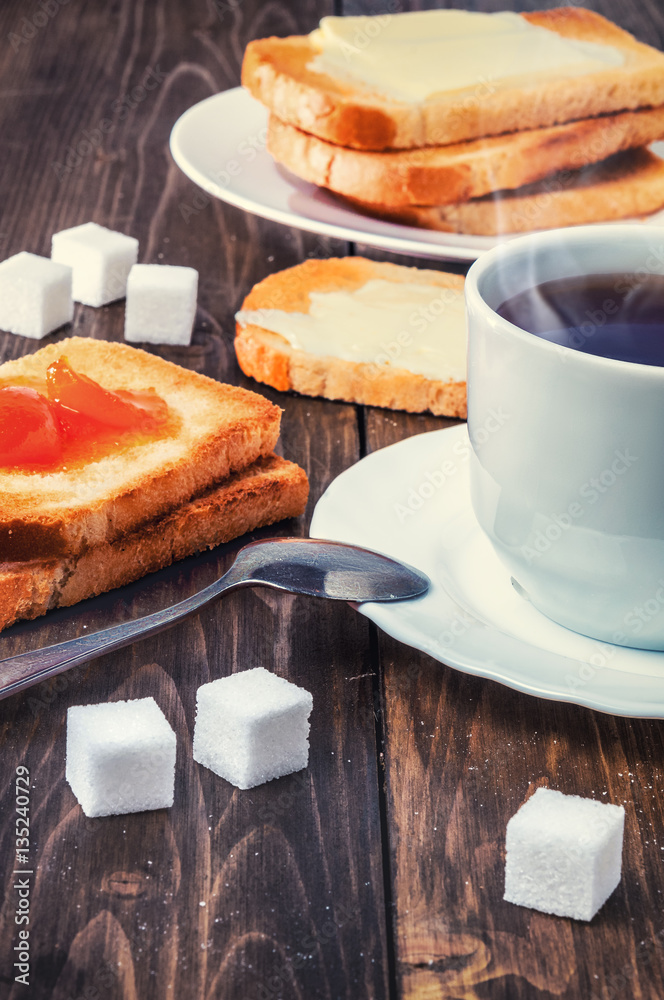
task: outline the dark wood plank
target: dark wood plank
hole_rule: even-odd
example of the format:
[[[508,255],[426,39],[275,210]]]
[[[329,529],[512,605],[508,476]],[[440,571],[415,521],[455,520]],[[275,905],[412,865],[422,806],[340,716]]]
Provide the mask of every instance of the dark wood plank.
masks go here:
[[[244,590],[182,625],[0,704],[3,773],[0,812],[4,897],[0,920],[0,994],[4,997],[155,998],[383,998],[388,992],[377,762],[368,625],[351,608]],[[186,108],[217,90],[237,85],[244,44],[253,36],[309,30],[332,6],[322,0],[293,4],[229,0],[98,5],[70,0],[14,52],[6,51],[0,70],[0,112],[5,143],[0,183],[3,208],[2,254],[25,249],[48,255],[51,232],[91,219],[139,237],[141,260],[193,265],[200,273],[199,309],[192,348],[152,348],[161,355],[214,377],[250,385],[239,373],[232,349],[233,315],[253,282],[310,254],[339,253],[340,245],[275,226],[205,198],[174,166],[167,147],[171,126]],[[300,773],[242,794],[191,761],[191,743],[196,687],[213,677],[261,664],[314,691],[310,768]],[[86,821],[63,777],[67,706],[154,695],[178,733],[177,801],[172,810]],[[312,490],[307,519],[279,526],[272,532],[305,533],[310,511],[329,481],[360,455],[356,408],[268,392],[285,410],[280,448],[309,471]],[[31,784],[30,990],[13,981],[16,892],[13,888],[15,767],[29,767]],[[122,303],[96,310],[77,306],[75,331],[93,337],[122,340]],[[0,38],[20,31],[39,8],[13,3],[0,10]],[[2,358],[15,357],[42,345],[7,335],[0,339]],[[102,142],[88,151],[82,144],[107,116],[114,122]],[[150,67],[159,75],[159,84],[133,100]]]
[[[655,1000],[664,993],[664,954],[662,921],[664,821],[660,791],[664,772],[664,729],[661,722],[621,719],[525,696],[489,681],[467,676],[381,635],[378,639],[383,713],[392,896],[399,994],[405,1000],[526,1000],[628,997]],[[507,820],[539,785],[625,805],[626,827],[622,882],[617,890],[590,925],[540,914],[504,902],[504,839]],[[368,409],[364,420],[368,453],[407,437],[452,424],[439,418]],[[650,43],[664,47],[664,9],[657,3],[594,2],[586,4]],[[475,3],[408,3],[404,9],[450,6],[487,10],[557,7],[558,2],[517,4],[481,0]],[[407,258],[358,245],[357,252],[375,259],[462,272],[463,266]],[[345,13],[375,13],[374,6],[361,0],[344,0]]]
[[[380,646],[385,683],[386,759],[400,982],[403,997],[468,997],[517,998],[607,996],[660,997],[664,971],[661,937],[661,786],[664,760],[661,723],[624,720],[524,696],[488,681],[465,676],[412,651],[407,656],[395,642],[383,637]],[[590,925],[551,917],[504,903],[504,831],[509,818],[539,785],[626,805],[626,830],[622,884]],[[405,845],[418,844],[416,854]]]
[[[235,595],[181,627],[0,705],[4,769],[0,831],[5,858],[13,858],[14,768],[27,763],[33,783],[32,997],[163,997],[384,997],[389,991],[374,716],[384,730],[391,882],[401,994],[410,997],[661,996],[660,849],[661,724],[605,718],[578,708],[541,702],[462,675],[372,633],[351,610],[258,593]],[[192,348],[155,351],[215,377],[250,384],[239,375],[232,350],[233,314],[252,282],[309,254],[344,253],[345,246],[273,226],[206,199],[174,168],[166,148],[171,125],[185,108],[218,89],[237,84],[243,48],[249,37],[309,30],[332,5],[218,0],[93,6],[79,1],[61,6],[40,26],[22,3],[6,4],[0,13],[0,32],[11,50],[0,70],[5,147],[0,183],[4,197],[0,250],[48,252],[50,232],[89,218],[140,236],[143,260],[193,264],[201,271],[200,307]],[[628,825],[624,883],[597,920],[587,928],[502,904],[502,838],[506,820],[538,783],[626,802]],[[195,687],[209,678],[261,662],[315,691],[311,764],[307,771],[248,793],[238,793],[191,762],[190,743]],[[171,812],[85,821],[63,779],[64,723],[67,705],[154,693],[178,732],[181,746],[176,803]],[[268,393],[285,408],[282,450],[310,471],[313,503],[331,479],[359,456],[363,438],[369,450],[445,424],[434,418],[368,410],[358,434],[355,408]],[[664,41],[664,12],[656,0],[624,5],[608,0],[597,8],[647,41]],[[20,985],[11,990],[14,935],[12,875],[7,866],[0,924],[0,981],[7,996],[21,996]],[[78,308],[74,327],[90,336],[122,339],[122,307]],[[1,357],[14,357],[40,345],[8,336],[0,338]],[[97,148],[76,152],[107,115],[114,126]],[[151,69],[164,80],[128,107]],[[368,12],[363,0],[344,0],[345,13]],[[383,685],[371,684],[379,648]],[[502,10],[507,4],[490,0],[466,6]],[[305,522],[278,530],[305,531]]]

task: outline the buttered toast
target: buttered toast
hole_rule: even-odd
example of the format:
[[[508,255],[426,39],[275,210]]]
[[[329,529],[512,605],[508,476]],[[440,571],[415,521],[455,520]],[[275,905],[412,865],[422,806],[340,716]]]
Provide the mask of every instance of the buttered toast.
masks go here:
[[[577,171],[561,171],[541,181],[512,190],[504,190],[463,202],[438,206],[412,205],[397,208],[349,199],[353,207],[369,215],[409,226],[470,235],[496,235],[570,226],[647,216],[664,208],[664,160],[647,149],[638,148],[620,153]]]
[[[664,106],[616,113],[554,126],[511,133],[442,146],[429,146],[421,149],[377,152],[362,151],[333,144],[302,131],[270,114],[268,126],[267,149],[276,160],[299,177],[345,197],[381,205],[385,209],[419,206],[453,205],[500,190],[515,189],[536,182],[564,169],[577,170],[624,150],[645,146],[664,137]]]
[[[317,35],[259,39],[248,44],[242,66],[242,83],[249,92],[284,121],[301,130],[338,145],[364,150],[404,149],[443,145],[504,133],[534,129],[623,110],[664,105],[664,55],[595,12],[581,8],[563,7],[519,14],[527,24],[544,29],[572,42],[610,47],[618,56],[614,64],[579,75],[550,72],[523,78],[517,74],[494,79],[489,60],[475,85],[456,90],[436,92],[420,100],[399,99],[353,75],[352,45],[340,71],[316,72]],[[378,51],[382,31],[376,31],[376,41],[356,48],[369,54]],[[408,14],[390,16],[396,26],[396,19],[417,16]],[[358,22],[358,32],[366,19],[343,19]],[[394,72],[398,69],[398,55],[393,57]]]
[[[240,388],[222,384],[127,345],[74,337],[48,346],[31,355],[0,365],[0,387],[44,378],[48,367],[64,355],[73,368],[98,382],[107,390],[154,390],[167,406],[171,418],[166,432],[150,440],[129,445],[80,466],[29,471],[8,467],[0,467],[0,562],[61,557],[71,558],[93,547],[112,541],[171,511],[232,473],[273,452],[279,433],[281,410],[262,397]]]
[[[465,354],[466,350],[466,327],[462,277],[448,273],[377,262],[359,257],[308,260],[292,268],[268,276],[251,290],[237,316],[235,347],[239,365],[246,374],[277,389],[395,409],[459,417],[466,416]]]

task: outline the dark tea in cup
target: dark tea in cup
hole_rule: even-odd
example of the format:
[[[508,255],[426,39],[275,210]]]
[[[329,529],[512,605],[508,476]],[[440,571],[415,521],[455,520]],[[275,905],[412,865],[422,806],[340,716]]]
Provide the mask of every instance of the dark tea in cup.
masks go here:
[[[476,519],[519,590],[533,608],[562,626],[606,643],[664,651],[664,385],[664,227],[635,224],[562,228],[512,239],[486,252],[470,267],[465,286],[468,320],[468,409],[470,498]],[[485,429],[496,412],[501,414],[500,426],[489,436]]]
[[[510,297],[495,310],[499,315],[521,329],[558,345],[602,357],[648,365],[664,366],[664,274],[622,273],[578,275],[545,281]]]

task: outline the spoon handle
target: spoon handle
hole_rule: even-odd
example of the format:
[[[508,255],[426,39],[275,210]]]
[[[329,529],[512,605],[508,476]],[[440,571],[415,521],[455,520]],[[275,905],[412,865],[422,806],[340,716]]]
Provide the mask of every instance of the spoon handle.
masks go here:
[[[252,542],[241,549],[227,573],[200,591],[168,608],[88,634],[4,659],[0,661],[0,698],[6,697],[88,660],[121,648],[140,638],[155,634],[192,615],[227,591],[244,586],[266,586],[284,591],[339,600],[361,602],[371,600],[387,601],[408,599],[426,592],[430,581],[420,572],[381,554],[347,544],[314,539],[279,538]]]
[[[0,699],[8,697],[24,689],[96,657],[121,648],[140,638],[155,634],[194,614],[206,604],[227,591],[242,585],[241,581],[228,580],[230,572],[190,597],[166,609],[89,634],[79,636],[51,646],[10,657],[0,661]]]

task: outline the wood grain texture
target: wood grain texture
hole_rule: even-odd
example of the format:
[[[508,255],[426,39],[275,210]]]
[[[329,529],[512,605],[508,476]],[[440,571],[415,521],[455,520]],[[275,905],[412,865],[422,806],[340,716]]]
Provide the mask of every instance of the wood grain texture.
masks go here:
[[[132,1000],[307,997],[381,998],[387,995],[382,858],[368,624],[349,608],[255,590],[235,594],[179,627],[0,703],[3,770],[0,814],[3,902],[0,912],[0,997],[117,998]],[[232,346],[234,312],[253,283],[273,269],[292,265],[307,255],[340,252],[331,242],[268,224],[207,198],[178,171],[168,153],[169,130],[183,110],[212,93],[237,84],[244,45],[254,35],[309,30],[331,7],[323,2],[262,4],[248,0],[90,4],[72,0],[32,34],[32,10],[17,2],[0,10],[0,40],[24,32],[31,37],[5,46],[0,72],[1,112],[5,145],[0,177],[3,257],[24,249],[48,255],[52,232],[90,219],[139,237],[141,261],[192,265],[200,271],[199,309],[191,348],[150,348],[158,354],[216,378],[248,385],[236,366]],[[191,760],[196,687],[210,679],[261,664],[314,692],[310,765],[305,771],[242,793]],[[154,695],[178,735],[176,802],[171,810],[86,821],[63,776],[67,706]],[[356,408],[272,394],[285,410],[279,450],[308,469],[314,502],[334,476],[360,456]],[[31,770],[30,987],[14,982],[13,961],[18,929],[14,922],[15,767]],[[122,340],[124,308],[122,302],[97,310],[77,306],[74,329],[88,336]],[[39,344],[5,334],[0,339],[3,360],[35,349]],[[271,532],[305,533],[308,517]],[[229,564],[230,546],[219,564]]]
[[[660,998],[664,995],[664,939],[662,854],[664,757],[661,723],[618,719],[532,698],[454,671],[380,634],[349,608],[256,590],[236,593],[180,626],[0,703],[0,848],[3,895],[0,910],[0,998],[127,1000],[289,1000],[293,998],[514,1000]],[[395,6],[366,0],[274,0],[117,0],[113,4],[55,3],[49,16],[18,1],[0,7],[0,118],[2,125],[0,257],[25,249],[48,255],[51,232],[91,219],[139,237],[142,261],[189,264],[200,271],[199,307],[192,347],[151,350],[213,377],[256,388],[237,368],[232,347],[233,315],[253,283],[308,256],[343,255],[346,244],[273,225],[206,197],[177,170],[168,153],[169,130],[186,107],[237,82],[244,45],[255,36],[309,31],[326,12],[379,13]],[[504,834],[507,818],[541,785],[626,804],[627,816],[623,882],[596,919],[588,926],[535,913],[502,902]],[[191,760],[196,687],[210,679],[260,663],[314,692],[310,765],[304,772],[241,793]],[[168,811],[86,820],[63,777],[67,706],[154,695],[179,736],[175,805]],[[336,475],[366,452],[452,422],[285,395],[259,388],[284,409],[281,453],[306,467],[313,488],[306,518],[278,526],[278,532],[304,534],[316,500]],[[29,767],[31,808],[30,987],[15,983],[15,768]],[[658,0],[592,0],[591,6],[650,43],[664,46],[664,9]],[[123,306],[118,303],[98,310],[77,306],[73,330],[97,338],[122,340]],[[40,344],[0,333],[1,359],[35,350]],[[166,578],[159,596],[166,602],[186,584],[184,570]],[[141,591],[117,599],[119,618],[142,606]],[[227,546],[200,571],[211,574],[229,563],[233,546]],[[513,6],[503,0],[473,0],[455,5],[490,10]],[[414,261],[357,246],[367,256],[410,264]],[[437,261],[429,265],[462,273],[466,268]],[[557,6],[555,1],[518,6],[518,10]]]
[[[379,651],[386,776],[386,802],[398,996],[406,1000],[548,1000],[552,998],[602,1000],[659,1000],[664,994],[664,923],[661,900],[664,896],[662,786],[664,778],[664,730],[661,722],[619,719],[522,695],[489,681],[466,676],[380,635],[377,641]],[[622,883],[589,925],[530,911],[504,902],[504,840],[507,821],[536,788],[541,785],[626,806]],[[366,410],[364,435],[368,452],[450,423],[437,418]],[[659,4],[636,5],[594,1],[585,5],[609,17],[646,42],[664,48],[664,8]],[[408,10],[452,5],[482,10],[531,9],[558,6],[557,2],[516,5],[501,2],[408,4]],[[409,259],[358,246],[357,251],[374,259],[410,263]],[[344,0],[345,13],[373,13],[373,6],[354,0]],[[432,265],[460,273],[461,267],[443,262]]]

